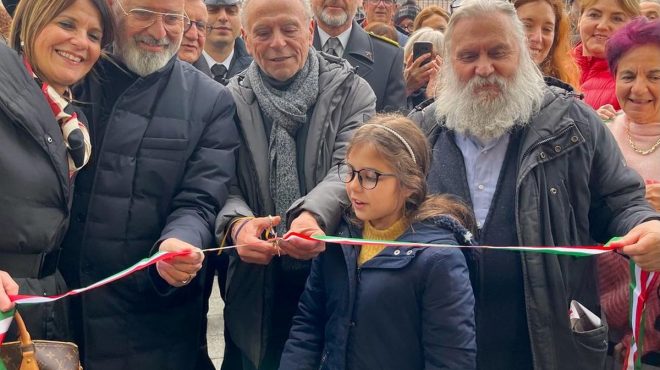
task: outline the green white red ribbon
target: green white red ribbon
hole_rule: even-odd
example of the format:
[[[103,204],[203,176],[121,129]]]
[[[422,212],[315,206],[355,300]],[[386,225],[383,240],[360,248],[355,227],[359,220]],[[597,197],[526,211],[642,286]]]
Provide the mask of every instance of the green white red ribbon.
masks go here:
[[[72,290],[63,294],[52,296],[15,295],[10,295],[9,297],[11,301],[17,304],[33,304],[53,302],[66,297],[76,295],[103,286],[132,274],[138,271],[146,268],[160,261],[183,255],[190,253],[189,251],[185,251],[181,252],[159,252],[150,257],[141,260],[132,266],[109,277],[92,284],[86,287]]]
[[[649,292],[658,278],[658,274],[654,272],[648,272],[642,270],[630,259],[630,270],[631,274],[630,291],[630,314],[629,319],[632,330],[632,336],[630,345],[627,351],[624,363],[624,370],[642,370],[643,340],[644,336],[645,308]]]
[[[385,245],[393,247],[416,247],[449,248],[477,248],[514,251],[553,254],[577,256],[587,256],[596,255],[613,251],[613,248],[606,246],[577,246],[573,247],[569,246],[552,247],[544,246],[489,246],[485,245],[471,246],[464,246],[445,244],[436,244],[392,241],[374,240],[330,236],[322,235],[308,236],[297,233],[287,233],[286,239],[294,238],[298,238],[310,241],[318,241],[350,245]]]
[[[0,344],[2,344],[5,336],[8,331],[13,319],[15,309],[13,309],[6,312],[0,312]],[[5,364],[1,358],[0,361],[0,370],[6,370]]]
[[[591,256],[614,251],[614,246],[562,246],[558,247],[534,246],[462,246],[443,244],[417,243],[393,241],[373,240],[327,236],[323,235],[313,236],[308,236],[296,233],[288,233],[284,239],[293,239],[298,238],[309,241],[317,241],[353,245],[367,245],[372,244],[385,245],[394,247],[471,248],[478,248],[552,254],[576,256]],[[642,338],[643,332],[643,314],[649,288],[658,277],[656,273],[645,272],[638,268],[631,260],[630,264],[634,285],[631,283],[631,311],[631,323],[633,330],[633,341],[626,360],[626,366],[631,363],[633,367],[627,367],[623,369],[641,369]],[[183,252],[159,252],[148,258],[141,260],[134,265],[107,278],[83,288],[75,289],[63,294],[45,297],[41,296],[18,295],[10,296],[10,300],[18,304],[37,304],[50,302],[98,288],[153,265],[158,262],[189,253],[187,250]],[[0,345],[13,319],[13,311],[6,313],[0,313]],[[205,252],[236,248],[236,246],[228,246],[205,251]],[[0,370],[4,370],[2,366],[2,361],[0,361]]]

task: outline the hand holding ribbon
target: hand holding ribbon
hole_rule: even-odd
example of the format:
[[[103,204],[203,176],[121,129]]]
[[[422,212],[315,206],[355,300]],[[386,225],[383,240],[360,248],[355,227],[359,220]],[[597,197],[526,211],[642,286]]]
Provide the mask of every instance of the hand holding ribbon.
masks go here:
[[[656,220],[652,220],[643,223],[635,227],[627,234],[617,241],[608,245],[613,248],[620,248],[622,252],[630,257],[634,261],[637,266],[646,271],[660,271],[660,221]]]
[[[18,294],[19,288],[18,284],[12,279],[8,273],[4,271],[0,271],[0,311],[4,312],[8,311],[14,307],[14,303],[11,301],[9,296]]]
[[[304,211],[292,221],[290,229],[279,244],[284,252],[294,258],[302,260],[308,260],[313,258],[325,250],[325,243],[319,240],[296,238],[290,238],[289,235],[320,236],[325,235],[312,213]]]
[[[156,268],[160,276],[169,284],[175,287],[180,287],[188,284],[195,277],[197,273],[202,267],[204,256],[202,250],[190,244],[174,238],[170,238],[163,241],[159,247],[159,251],[164,252],[172,252],[176,253],[183,252],[188,252],[188,253],[176,255],[166,260],[156,262]]]

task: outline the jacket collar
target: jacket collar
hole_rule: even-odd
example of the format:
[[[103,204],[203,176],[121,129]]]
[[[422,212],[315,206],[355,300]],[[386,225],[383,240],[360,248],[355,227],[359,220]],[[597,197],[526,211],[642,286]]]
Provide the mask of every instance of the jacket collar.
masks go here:
[[[369,64],[374,64],[373,49],[373,45],[369,35],[354,19],[353,22],[348,42],[344,50],[344,57],[352,56],[353,57]],[[314,49],[321,50],[320,38],[318,34],[318,25],[316,25],[314,34],[313,43]]]

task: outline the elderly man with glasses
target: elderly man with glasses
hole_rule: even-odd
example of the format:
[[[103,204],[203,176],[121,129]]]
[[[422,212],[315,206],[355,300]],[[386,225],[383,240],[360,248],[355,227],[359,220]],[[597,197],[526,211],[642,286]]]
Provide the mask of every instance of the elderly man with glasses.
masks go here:
[[[93,370],[150,369],[194,369],[201,350],[203,279],[198,278],[204,257],[201,250],[214,245],[212,227],[217,212],[225,204],[234,172],[235,152],[239,144],[237,131],[232,119],[236,108],[228,90],[176,56],[185,30],[198,28],[184,13],[184,0],[109,0],[117,22],[117,36],[109,56],[96,66],[94,75],[82,83],[77,94],[89,119],[94,151],[91,162],[77,177],[69,232],[63,244],[62,272],[70,287],[85,286],[109,276],[158,251],[186,251],[190,253],[159,263],[154,267],[104,288],[89,293],[72,302],[76,333],[84,368]]]
[[[181,60],[188,62],[207,75],[212,76],[210,68],[202,56],[206,41],[208,30],[208,13],[203,0],[185,0],[185,13],[187,18],[184,22],[184,31],[181,45],[177,54]]]

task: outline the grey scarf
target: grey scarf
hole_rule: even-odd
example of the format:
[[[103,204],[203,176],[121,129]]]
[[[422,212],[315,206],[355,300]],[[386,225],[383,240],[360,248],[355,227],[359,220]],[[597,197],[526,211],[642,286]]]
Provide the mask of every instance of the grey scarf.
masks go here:
[[[269,179],[271,195],[274,201],[276,214],[282,216],[282,221],[277,230],[280,235],[285,231],[287,222],[286,217],[286,212],[293,202],[301,197],[297,165],[296,134],[298,130],[307,120],[307,113],[310,107],[316,102],[319,91],[319,62],[314,49],[310,48],[306,63],[286,90],[281,91],[276,89],[264,82],[261,72],[255,62],[248,66],[247,77],[252,87],[261,110],[272,119],[273,123],[270,135],[269,149],[270,171]]]

